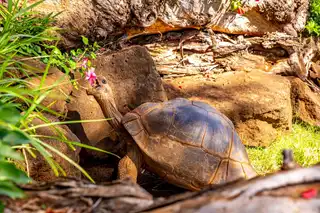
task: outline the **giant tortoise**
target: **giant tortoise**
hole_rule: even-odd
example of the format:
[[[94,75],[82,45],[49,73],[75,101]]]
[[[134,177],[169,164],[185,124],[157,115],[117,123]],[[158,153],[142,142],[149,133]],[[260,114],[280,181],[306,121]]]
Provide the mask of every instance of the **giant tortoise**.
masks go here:
[[[145,103],[123,116],[117,109],[112,90],[106,78],[102,76],[98,76],[94,85],[86,91],[89,95],[93,95],[102,108],[104,115],[108,118],[112,118],[109,122],[112,127],[120,133],[120,139],[126,141],[127,145],[127,153],[120,161],[118,167],[118,175],[120,179],[131,177],[136,182],[139,171],[142,166],[158,175],[170,183],[191,190],[199,190],[210,185],[226,183],[241,178],[250,178],[257,175],[250,163],[244,146],[240,140],[231,121],[224,115],[208,104],[198,101],[192,101],[182,98],[178,98],[164,102],[151,102]]]

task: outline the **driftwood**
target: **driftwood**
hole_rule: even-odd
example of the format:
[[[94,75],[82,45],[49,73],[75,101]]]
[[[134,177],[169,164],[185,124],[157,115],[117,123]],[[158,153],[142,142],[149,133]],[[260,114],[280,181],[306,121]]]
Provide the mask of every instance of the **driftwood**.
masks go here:
[[[128,212],[135,209],[147,206],[153,203],[152,196],[139,186],[128,181],[117,181],[110,183],[101,185],[97,185],[77,180],[63,180],[52,183],[43,183],[21,186],[22,189],[26,191],[27,197],[26,199],[16,200],[11,200],[0,197],[1,200],[4,200],[6,206],[5,213],[65,213],[69,212],[76,213],[83,213],[96,212],[107,213],[111,212],[118,213]]]
[[[229,213],[238,212],[254,212],[258,213],[267,212],[319,212],[320,204],[320,200],[319,196],[307,201],[308,193],[316,195],[320,188],[320,166],[317,167],[298,169],[290,171],[284,171],[277,174],[251,180],[247,182],[241,181],[222,187],[208,190],[198,193],[191,193],[187,196],[166,201],[137,212],[169,213],[188,212],[197,212],[201,213],[218,212],[225,212]]]
[[[254,212],[258,213],[277,212],[295,212],[314,213],[319,212],[320,206],[320,196],[318,195],[320,188],[320,164],[307,168],[302,168],[293,162],[292,152],[288,150],[283,151],[284,159],[282,170],[276,173],[254,178],[249,180],[240,180],[223,185],[208,188],[198,192],[187,192],[166,198],[162,198],[152,199],[151,195],[138,185],[134,184],[129,181],[115,181],[111,183],[100,185],[91,184],[84,181],[68,180],[63,180],[53,183],[43,183],[21,186],[26,191],[28,198],[20,200],[11,200],[7,198],[0,198],[6,205],[5,213],[29,213],[33,212],[40,213],[87,213],[91,212],[100,213],[114,212],[129,213],[151,212],[154,213],[187,213],[195,212],[199,213],[220,212],[230,213],[237,212]]]
[[[63,34],[67,38],[64,46],[71,47],[77,44],[78,38],[83,35],[95,41],[125,33],[129,37],[141,34],[150,34],[160,32],[164,33],[173,30],[192,28],[196,29],[203,28],[209,28],[215,31],[233,34],[252,35],[263,35],[268,32],[285,32],[297,36],[299,32],[303,31],[307,20],[308,12],[309,0],[296,0],[288,1],[282,0],[246,1],[242,1],[242,6],[246,13],[244,16],[239,16],[236,11],[232,11],[231,5],[229,0],[217,0],[213,1],[203,0],[132,0],[128,1],[124,0],[97,0],[93,1],[83,0],[62,0],[58,1],[46,1],[35,9],[47,14],[52,12],[55,13],[62,11],[64,12],[57,17],[57,25],[66,29]]]
[[[227,64],[234,60],[228,57],[233,56],[240,58],[237,64],[241,67],[240,63],[242,55],[249,54],[264,58],[266,62],[258,62],[260,67],[269,66],[270,68],[266,70],[261,70],[273,74],[299,77],[303,81],[310,86],[313,91],[320,92],[319,85],[316,84],[318,76],[312,61],[315,59],[319,51],[319,41],[312,38],[305,38],[301,39],[284,33],[270,33],[260,37],[250,37],[246,38],[242,35],[236,36],[228,36],[222,33],[214,34],[212,30],[208,29],[204,31],[192,30],[177,32],[171,32],[164,34],[146,36],[134,38],[125,42],[125,45],[139,44],[146,46],[156,64],[158,72],[164,76],[168,76],[172,77],[179,76],[196,75],[208,73],[219,73],[230,70]]]
[[[237,212],[256,213],[279,212],[299,212],[318,213],[320,208],[320,198],[318,194],[320,187],[320,163],[315,167],[294,169],[292,168],[297,168],[292,161],[292,157],[291,153],[284,152],[285,156],[284,162],[286,170],[277,173],[268,175],[264,177],[258,177],[247,181],[241,180],[228,184],[204,190],[200,192],[191,193],[187,193],[170,198],[164,201],[157,201],[152,205],[145,209],[141,209],[133,212],[168,213],[187,213],[192,212],[203,213],[218,212],[233,213]]]

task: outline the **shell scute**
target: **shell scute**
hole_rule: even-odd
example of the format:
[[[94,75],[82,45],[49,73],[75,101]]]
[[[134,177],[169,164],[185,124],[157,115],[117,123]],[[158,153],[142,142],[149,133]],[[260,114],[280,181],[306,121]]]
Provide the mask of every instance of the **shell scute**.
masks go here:
[[[232,134],[233,130],[223,118],[222,120],[219,114],[209,112],[208,120],[208,124],[207,131],[204,137],[203,144],[203,148],[207,150],[209,152],[213,154],[217,154],[222,156],[224,157],[228,157],[231,144],[232,140]]]
[[[151,135],[166,135],[170,128],[172,123],[175,116],[175,108],[173,107],[165,107],[161,106],[163,107],[158,107],[154,108],[146,114],[142,115],[141,119],[144,127],[146,128],[147,132]]]
[[[204,110],[193,106],[189,104],[185,105],[176,106],[175,110],[176,110],[172,125],[169,129],[168,137],[174,140],[176,140],[182,143],[185,143],[196,146],[201,147],[202,141],[206,130],[208,113]]]

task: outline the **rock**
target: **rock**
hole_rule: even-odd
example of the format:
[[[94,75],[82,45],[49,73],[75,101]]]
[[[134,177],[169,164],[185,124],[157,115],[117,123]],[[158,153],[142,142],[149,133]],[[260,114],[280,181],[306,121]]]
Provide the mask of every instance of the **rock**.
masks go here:
[[[304,27],[306,23],[307,19],[309,5],[309,1],[305,0],[294,0],[290,1],[282,0],[269,0],[267,1],[262,1],[258,4],[259,12],[269,21],[278,23],[282,23],[282,29],[289,34],[294,35],[292,36],[297,36],[297,32],[300,32]]]
[[[312,62],[311,65],[311,67],[310,74],[309,74],[311,79],[314,81],[316,81],[316,83],[319,87],[320,85],[320,68],[319,61],[317,61],[317,63]]]
[[[319,126],[320,126],[320,94],[312,92],[310,88],[303,81],[298,78],[294,77],[288,77],[291,83],[292,90],[291,95],[292,100],[293,112],[294,116],[299,119],[312,125]]]
[[[136,107],[143,103],[151,101],[165,101],[167,98],[160,76],[157,71],[154,62],[146,48],[141,46],[133,46],[113,54],[101,56],[95,61],[94,66],[96,66],[96,73],[105,76],[111,83],[115,96],[116,103],[120,112],[124,114],[130,111],[130,107]]]
[[[201,77],[185,77],[172,80],[164,80],[165,86],[169,99],[180,97],[189,98],[193,100],[200,100],[209,103],[223,113],[232,120],[241,139],[244,144],[250,146],[268,146],[276,137],[278,131],[290,130],[292,125],[292,109],[290,95],[290,82],[285,77],[258,72],[228,72],[219,76],[215,81]]]
[[[295,36],[304,29],[307,18],[309,1],[305,0],[279,1],[275,0],[253,1],[246,1],[243,7],[246,12],[244,16],[240,16],[234,11],[230,11],[230,1],[224,0],[215,1],[197,0],[167,0],[161,1],[141,0],[121,1],[110,0],[106,1],[98,0],[93,1],[85,0],[65,0],[58,3],[55,1],[47,1],[39,6],[36,10],[45,13],[65,11],[57,17],[59,26],[65,29],[73,29],[64,33],[65,41],[65,46],[70,47],[74,46],[75,42],[79,41],[81,35],[84,35],[93,40],[103,39],[110,36],[122,35],[126,32],[128,37],[146,33],[146,34],[164,32],[172,30],[177,30],[185,28],[211,28],[216,31],[234,34],[259,35],[277,31],[286,32]]]
[[[16,78],[24,78],[38,75],[42,75],[45,72],[46,68],[46,64],[38,60],[31,58],[17,56],[12,59],[16,62],[12,64],[12,69],[10,70],[10,74],[9,76],[6,72],[5,75],[7,77],[12,77],[13,74]],[[61,72],[57,67],[51,66],[50,66],[47,74],[53,74],[59,72]]]
[[[28,162],[28,166],[30,177],[37,181],[54,181],[58,179],[54,174],[51,168],[42,155],[36,151],[35,152],[37,157],[33,158],[31,155],[27,154]],[[66,125],[54,125],[56,126],[41,127],[36,129],[36,134],[41,135],[55,137],[59,137],[59,134],[63,134],[67,140],[77,142],[81,142],[70,130]],[[77,163],[79,163],[79,157],[80,147],[74,146],[76,150],[72,150],[65,142],[54,139],[48,138],[40,138],[43,142],[53,147]],[[57,164],[63,168],[66,173],[66,176],[80,178],[81,174],[79,170],[61,157],[57,154],[52,152],[47,149],[53,155],[53,159]],[[49,121],[54,122],[58,122],[58,119],[52,115],[48,114],[43,114]],[[32,120],[31,124],[35,126],[46,123],[38,118]]]
[[[52,74],[48,74],[45,79],[42,87],[43,93],[52,89],[52,90],[41,103],[43,105],[57,112],[62,114],[66,112],[66,100],[70,97],[68,97],[72,90],[72,85],[70,81],[69,76],[63,73],[59,70],[55,68],[53,69],[56,71],[52,71]],[[40,75],[41,76],[37,76],[26,79],[29,84],[28,83],[29,88],[33,89],[38,88],[41,82],[42,76]]]
[[[105,164],[96,164],[92,162],[88,162],[87,165],[82,165],[82,166],[85,170],[92,178],[96,183],[102,183],[109,182],[116,178],[115,171],[115,165]],[[91,164],[91,165],[88,164],[92,163]]]
[[[96,74],[105,76],[110,82],[115,95],[116,103],[120,112],[124,114],[130,111],[130,107],[134,108],[145,102],[152,101],[163,101],[168,100],[159,75],[156,70],[155,65],[151,57],[146,48],[139,46],[134,46],[112,54],[99,56],[93,63],[96,68]],[[98,103],[95,100],[93,96],[88,96],[83,88],[89,87],[88,82],[82,78],[79,81],[79,90],[73,90],[71,102],[68,104],[69,116],[71,120],[80,119],[84,120],[91,119],[101,119],[105,118]],[[106,121],[104,122],[83,123],[82,125],[69,125],[75,133],[84,143],[95,146],[104,147],[108,146],[109,143],[111,145],[105,149],[109,150],[116,144],[109,138],[113,130]]]

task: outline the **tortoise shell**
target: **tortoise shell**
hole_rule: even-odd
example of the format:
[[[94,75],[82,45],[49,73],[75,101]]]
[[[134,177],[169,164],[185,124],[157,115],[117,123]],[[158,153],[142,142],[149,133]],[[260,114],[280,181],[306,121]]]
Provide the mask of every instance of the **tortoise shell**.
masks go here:
[[[224,115],[206,103],[179,98],[165,102],[153,103],[145,103],[125,115],[123,119],[123,124],[128,132],[130,133],[142,152],[146,167],[166,180],[171,183],[187,189],[195,190],[199,190],[209,185],[220,184],[242,178],[249,178],[255,176],[256,174],[250,163],[244,146],[240,140],[231,121]]]

